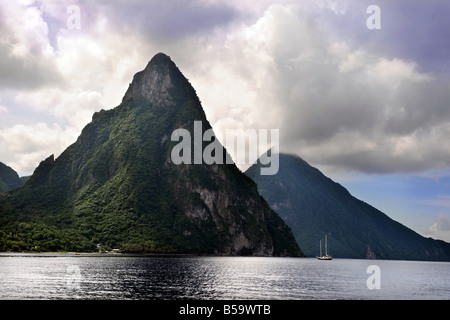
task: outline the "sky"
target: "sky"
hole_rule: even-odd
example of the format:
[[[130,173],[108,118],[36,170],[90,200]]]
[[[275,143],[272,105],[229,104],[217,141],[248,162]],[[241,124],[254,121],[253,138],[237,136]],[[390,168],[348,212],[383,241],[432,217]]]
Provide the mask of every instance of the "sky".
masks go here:
[[[182,0],[26,0],[8,1],[0,0],[0,160],[15,169],[21,176],[32,174],[38,163],[52,154],[56,156],[73,143],[97,110],[114,108],[119,105],[135,73],[144,69],[149,60],[159,51],[168,54],[195,88],[210,123],[217,132],[233,129],[280,129],[279,149],[283,152],[295,153],[347,188],[351,193],[422,235],[450,241],[450,56],[450,5],[447,0],[258,0]],[[379,11],[370,10],[374,4]]]

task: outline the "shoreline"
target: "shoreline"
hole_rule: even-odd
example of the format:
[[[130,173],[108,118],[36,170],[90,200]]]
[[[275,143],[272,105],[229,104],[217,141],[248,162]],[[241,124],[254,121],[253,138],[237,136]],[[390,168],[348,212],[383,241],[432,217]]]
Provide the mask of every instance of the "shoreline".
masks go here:
[[[59,255],[64,256],[62,255],[69,256],[199,256],[195,254],[187,254],[165,253],[133,253],[111,252],[33,252],[29,252],[23,251],[25,252],[0,252],[0,256],[11,256],[15,255],[19,256],[32,255],[55,255],[55,256]]]
[[[9,256],[10,257],[14,256],[21,257],[31,256],[40,257],[52,257],[63,256],[70,257],[68,256],[79,257],[145,257],[202,257],[228,257],[271,258],[284,258],[295,259],[300,258],[307,259],[307,257],[295,257],[261,256],[250,256],[228,255],[209,255],[205,254],[203,255],[192,253],[144,253],[112,252],[27,252],[0,252],[0,258]]]
[[[285,257],[263,256],[244,256],[222,255],[203,255],[184,253],[128,253],[106,252],[0,252],[0,257],[22,256],[24,257],[28,256],[55,257],[59,256],[87,257],[134,257],[146,257],[144,256],[153,257],[236,257],[259,258],[278,258],[308,260],[317,260],[316,257]],[[450,263],[450,261],[424,260],[406,260],[398,259],[400,260],[388,259],[374,259],[352,258],[333,258],[333,260],[356,260],[374,263],[379,262],[417,262],[426,263],[430,262],[437,263]]]

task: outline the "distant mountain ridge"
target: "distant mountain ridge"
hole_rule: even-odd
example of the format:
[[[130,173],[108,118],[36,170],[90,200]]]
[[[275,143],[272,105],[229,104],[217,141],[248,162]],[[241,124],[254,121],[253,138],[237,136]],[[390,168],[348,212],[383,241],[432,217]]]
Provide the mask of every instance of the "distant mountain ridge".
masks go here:
[[[15,170],[1,162],[0,163],[0,193],[2,192],[6,192],[12,190],[21,186],[24,184],[24,179],[21,179]]]
[[[443,241],[423,237],[405,226],[395,221],[377,209],[351,195],[344,187],[324,175],[317,169],[311,166],[297,155],[285,154],[279,154],[280,164],[278,174],[271,176],[263,176],[259,174],[261,165],[257,163],[248,169],[245,173],[257,183],[259,192],[263,195],[270,205],[286,222],[291,227],[297,241],[307,257],[319,255],[319,242],[327,234],[329,251],[332,256],[346,258],[368,258],[418,260],[437,260],[450,261],[450,244]]]
[[[91,251],[116,248],[126,252],[183,253],[229,255],[287,256],[301,256],[302,253],[289,228],[258,193],[256,184],[234,165],[175,165],[171,160],[171,150],[178,143],[170,140],[175,129],[184,128],[192,133],[194,121],[201,121],[204,131],[211,128],[194,89],[169,56],[159,53],[153,57],[144,70],[135,75],[120,105],[112,110],[96,112],[75,143],[70,146],[57,158],[50,156],[40,164],[24,186],[7,195],[0,195],[0,250],[71,251]]]

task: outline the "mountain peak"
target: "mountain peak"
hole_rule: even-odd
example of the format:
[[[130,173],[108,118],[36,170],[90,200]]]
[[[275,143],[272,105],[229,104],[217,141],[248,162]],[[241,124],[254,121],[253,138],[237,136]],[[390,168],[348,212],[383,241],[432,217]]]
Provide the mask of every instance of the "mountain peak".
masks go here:
[[[170,89],[174,88],[183,87],[190,84],[169,56],[163,53],[158,53],[150,60],[145,69],[135,74],[124,97],[122,102],[143,98],[152,104],[171,103],[170,94]]]
[[[170,56],[167,55],[161,52],[159,53],[158,53],[152,58],[147,66],[147,67],[152,64],[158,64],[169,63],[174,64],[170,57]]]
[[[156,69],[160,69],[157,71],[162,71],[162,72],[175,69],[179,71],[175,64],[168,55],[165,54],[161,52],[153,56],[153,57],[148,63],[146,67],[143,71],[141,71],[143,74],[150,73]]]

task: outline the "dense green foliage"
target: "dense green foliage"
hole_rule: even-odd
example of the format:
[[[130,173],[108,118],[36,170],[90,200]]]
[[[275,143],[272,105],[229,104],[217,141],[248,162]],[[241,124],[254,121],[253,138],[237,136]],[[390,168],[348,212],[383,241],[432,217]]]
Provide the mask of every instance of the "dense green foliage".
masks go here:
[[[317,169],[312,167],[299,157],[294,155],[280,154],[280,166],[278,174],[271,176],[259,176],[260,164],[256,164],[247,170],[246,174],[257,182],[259,192],[264,196],[270,205],[286,222],[292,229],[297,241],[307,256],[314,256],[319,255],[319,242],[327,233],[329,253],[335,257],[395,259],[418,260],[450,260],[450,244],[444,242],[423,237],[401,224],[393,220],[383,213],[370,205],[353,197],[344,187],[325,176]]]
[[[158,77],[156,83],[173,83],[168,89],[161,84],[147,89],[165,96],[156,103],[137,90],[146,86],[146,74],[141,72],[136,75],[121,105],[111,110],[95,112],[91,123],[86,126],[76,142],[70,146],[56,159],[51,156],[40,164],[24,186],[11,193],[0,195],[0,250],[61,251],[93,251],[117,248],[127,252],[221,254],[233,240],[234,234],[230,230],[244,233],[246,237],[253,240],[254,247],[245,248],[238,254],[252,254],[260,244],[274,242],[274,254],[279,255],[301,255],[300,251],[290,230],[281,219],[277,220],[276,215],[258,193],[256,184],[233,165],[174,165],[170,160],[170,153],[176,142],[171,141],[171,134],[175,129],[185,128],[192,132],[195,119],[202,121],[205,130],[210,127],[194,89],[171,61],[159,55],[159,62],[147,67],[146,72]],[[229,203],[213,203],[213,208],[201,198],[201,191],[206,196],[223,197],[224,192]],[[264,218],[271,222],[270,228],[251,214],[252,210],[264,213]],[[249,209],[244,202],[254,203]]]

